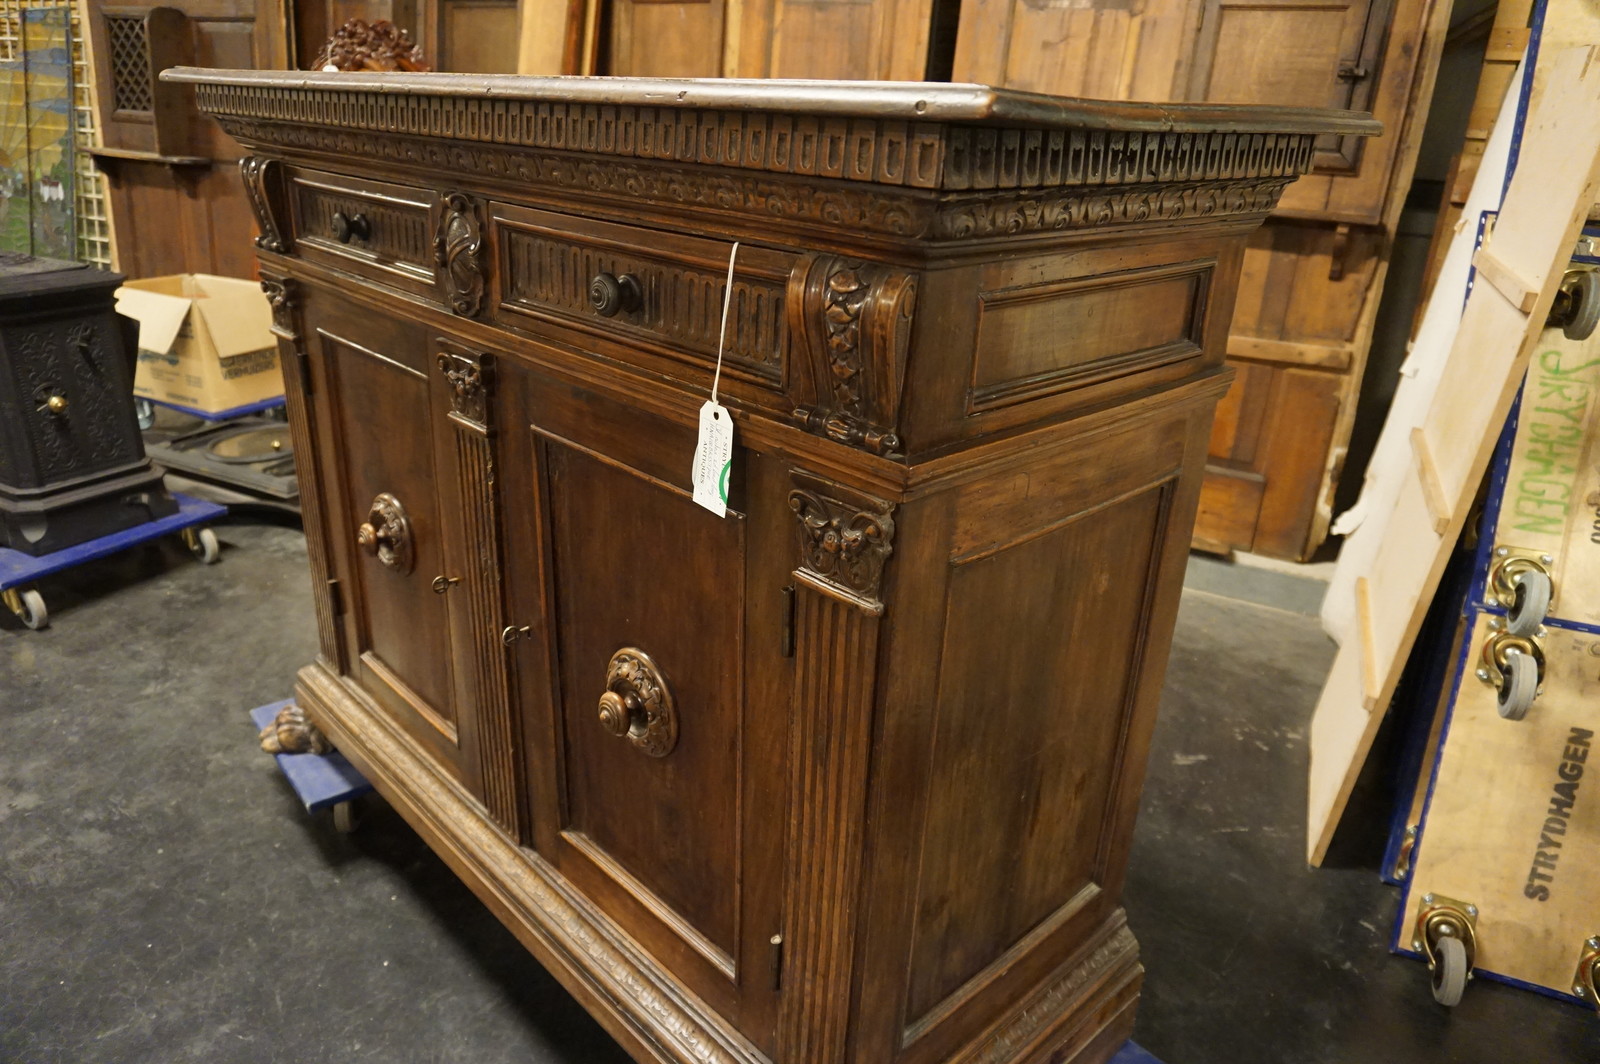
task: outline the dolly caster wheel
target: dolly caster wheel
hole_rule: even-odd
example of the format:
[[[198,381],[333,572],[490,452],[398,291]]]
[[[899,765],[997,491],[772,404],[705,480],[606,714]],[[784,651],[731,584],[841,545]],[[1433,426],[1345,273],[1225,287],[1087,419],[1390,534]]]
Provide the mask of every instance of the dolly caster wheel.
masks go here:
[[[1551,579],[1547,573],[1537,570],[1526,570],[1515,575],[1511,580],[1515,589],[1513,602],[1507,616],[1507,629],[1512,635],[1530,637],[1535,636],[1548,614],[1553,591]]]
[[[1432,974],[1432,990],[1435,1001],[1452,1008],[1460,1003],[1469,977],[1469,968],[1465,946],[1459,938],[1442,934],[1435,943],[1437,958]]]
[[[209,528],[183,529],[183,537],[186,545],[192,554],[204,564],[214,564],[220,560],[220,544],[213,530]]]
[[[1501,717],[1508,720],[1517,721],[1523,720],[1538,692],[1538,663],[1533,657],[1513,648],[1507,651],[1505,676],[1498,693],[1498,710]]]
[[[29,630],[39,630],[49,627],[49,615],[44,599],[38,591],[30,588],[25,590],[8,589],[3,594],[4,603],[22,622]]]
[[[1565,274],[1547,320],[1547,327],[1561,327],[1565,338],[1578,341],[1587,340],[1600,324],[1600,271],[1592,269],[1573,269]]]

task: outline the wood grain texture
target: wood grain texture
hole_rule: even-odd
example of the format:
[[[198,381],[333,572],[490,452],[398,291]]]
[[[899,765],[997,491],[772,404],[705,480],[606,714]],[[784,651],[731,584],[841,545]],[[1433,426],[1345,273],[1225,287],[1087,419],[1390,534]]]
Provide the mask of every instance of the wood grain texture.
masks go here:
[[[792,861],[785,908],[783,979],[790,988],[779,1014],[778,1043],[779,1060],[844,1061],[850,1020],[864,807],[871,728],[878,620],[853,602],[842,601],[806,586],[799,588],[795,604],[795,652],[804,666],[796,674],[791,742],[788,839]]]
[[[339,673],[349,668],[343,631],[335,615],[334,589],[329,585],[333,575],[326,547],[327,534],[323,512],[325,498],[310,410],[312,390],[298,303],[297,282],[290,279],[269,277],[262,282],[273,311],[273,331],[279,342],[280,364],[285,367],[285,399],[301,499],[302,525],[312,530],[307,536],[307,550],[312,579],[312,594],[317,623],[321,659]]]

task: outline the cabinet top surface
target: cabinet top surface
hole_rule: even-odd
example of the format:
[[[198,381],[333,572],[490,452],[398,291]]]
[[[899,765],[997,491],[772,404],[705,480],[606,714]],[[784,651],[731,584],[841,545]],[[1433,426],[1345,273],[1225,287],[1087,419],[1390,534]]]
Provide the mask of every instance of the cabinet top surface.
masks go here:
[[[1136,132],[1334,133],[1366,136],[1380,133],[1383,126],[1369,115],[1337,110],[1208,104],[1160,104],[1077,99],[957,83],[741,79],[694,79],[417,73],[356,73],[238,70],[174,67],[161,74],[164,81],[259,90],[375,93],[389,96],[464,97],[535,103],[564,103],[787,114],[1059,129],[1110,130]]]

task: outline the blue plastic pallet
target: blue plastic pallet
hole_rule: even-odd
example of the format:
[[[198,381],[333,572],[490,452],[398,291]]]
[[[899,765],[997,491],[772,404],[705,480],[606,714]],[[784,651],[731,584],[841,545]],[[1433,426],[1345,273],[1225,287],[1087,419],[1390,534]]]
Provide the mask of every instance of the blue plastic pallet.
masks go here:
[[[350,801],[372,791],[373,787],[357,769],[337,750],[326,754],[274,754],[280,769],[309,813]],[[281,709],[292,704],[292,700],[283,700],[252,709],[249,714],[257,732],[271,724]]]
[[[180,508],[175,514],[41,556],[36,556],[0,547],[0,590],[7,590],[122,551],[131,547],[163,536],[218,519],[228,513],[225,506],[175,493]]]

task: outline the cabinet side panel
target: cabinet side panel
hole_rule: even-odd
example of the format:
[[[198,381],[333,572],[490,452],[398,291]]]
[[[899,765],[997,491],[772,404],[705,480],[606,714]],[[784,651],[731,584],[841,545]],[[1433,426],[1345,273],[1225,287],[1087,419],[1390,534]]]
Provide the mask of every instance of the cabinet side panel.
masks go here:
[[[929,801],[918,887],[907,1015],[914,1025],[1028,939],[1028,949],[1090,907],[1103,883],[1118,763],[1131,711],[1153,560],[1165,529],[1169,480],[1095,506],[1027,538],[952,559],[930,769]]]

